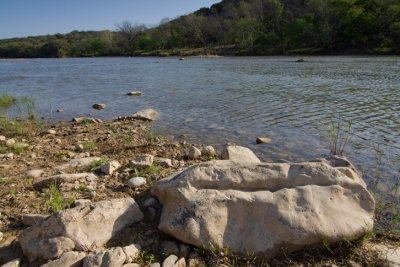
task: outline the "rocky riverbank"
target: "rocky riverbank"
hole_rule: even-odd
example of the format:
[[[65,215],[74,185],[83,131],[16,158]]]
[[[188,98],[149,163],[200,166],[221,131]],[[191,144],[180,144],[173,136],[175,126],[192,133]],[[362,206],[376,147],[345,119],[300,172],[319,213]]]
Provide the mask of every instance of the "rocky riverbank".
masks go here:
[[[62,122],[52,125],[43,125],[23,134],[0,133],[0,207],[0,263],[4,266],[165,266],[260,266],[264,265],[299,266],[359,266],[388,263],[384,259],[395,262],[398,240],[362,238],[373,231],[374,201],[356,170],[346,161],[333,159],[301,164],[264,164],[248,149],[231,145],[218,152],[206,144],[188,144],[183,135],[172,141],[155,133],[145,116],[152,112],[147,111],[131,118],[120,118],[111,122],[88,118],[78,118],[70,123]]]

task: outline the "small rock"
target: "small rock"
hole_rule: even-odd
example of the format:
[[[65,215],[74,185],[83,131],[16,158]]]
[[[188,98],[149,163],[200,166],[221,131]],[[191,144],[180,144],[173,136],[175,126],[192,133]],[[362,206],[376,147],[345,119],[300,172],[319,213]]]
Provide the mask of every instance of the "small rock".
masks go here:
[[[246,162],[259,163],[261,162],[259,158],[248,148],[239,146],[233,145],[228,144],[226,148],[222,151],[221,158],[225,160],[229,160],[237,162]]]
[[[6,137],[2,135],[0,135],[0,142],[2,142],[6,141]]]
[[[164,167],[173,167],[172,161],[171,159],[163,158],[156,158],[155,161],[156,164]]]
[[[88,205],[92,203],[90,199],[78,199],[74,201],[74,205],[75,207]]]
[[[54,141],[58,144],[62,144],[62,140],[58,138],[54,139]]]
[[[50,184],[54,184],[59,185],[63,183],[73,183],[76,181],[84,180],[88,182],[93,182],[97,180],[97,176],[92,173],[82,173],[70,174],[64,173],[62,174],[56,175],[44,178],[34,182],[33,187],[38,190],[49,187]]]
[[[266,144],[271,142],[272,140],[271,138],[263,137],[259,137],[261,138],[257,138],[256,141],[257,144],[264,144],[262,143]]]
[[[160,263],[156,262],[156,263],[149,264],[151,265],[148,267],[160,267],[161,266]]]
[[[193,146],[191,146],[188,151],[187,156],[190,159],[197,159],[201,158],[201,151],[197,148]]]
[[[60,113],[65,111],[63,110],[65,109],[58,109],[56,111]]]
[[[141,247],[139,244],[131,244],[133,245],[126,246],[122,248],[125,254],[126,258],[125,263],[129,263],[133,261],[138,255],[140,251]]]
[[[130,116],[131,119],[135,119],[148,121],[152,121],[156,120],[159,116],[159,113],[153,109],[146,109],[135,113]]]
[[[5,141],[7,142],[5,143],[7,147],[11,147],[16,143],[15,139],[12,138]]]
[[[186,267],[186,262],[185,258],[181,257],[183,258],[180,258],[174,265],[174,267]]]
[[[178,259],[179,258],[175,255],[171,255],[165,259],[162,264],[162,267],[174,267],[174,265]]]
[[[0,154],[0,159],[5,159],[10,160],[14,158],[14,154],[12,153],[9,153],[5,154]]]
[[[48,134],[55,135],[57,132],[55,130],[51,129],[50,129],[45,132]]]
[[[106,104],[100,103],[96,104],[95,103],[92,107],[93,109],[100,110],[104,109],[106,106]]]
[[[121,167],[121,164],[117,161],[111,161],[101,166],[100,171],[101,169],[101,172],[107,175],[111,175],[115,172],[114,171]]]
[[[215,156],[216,154],[216,152],[213,146],[207,146],[203,148],[202,153],[207,156]]]
[[[35,170],[31,170],[27,171],[26,175],[31,178],[36,178],[40,177],[43,173],[45,171],[37,169]]]
[[[2,265],[0,266],[3,267],[19,267],[20,265],[20,259],[15,259]]]
[[[126,256],[122,248],[120,247],[115,247],[117,248],[112,248],[107,250],[102,259],[102,263],[100,266],[119,267],[120,267],[124,264],[126,260]]]
[[[133,167],[140,168],[146,167],[150,167],[153,163],[154,159],[154,156],[153,155],[145,154],[136,158],[132,161],[131,161],[130,165]]]
[[[136,177],[129,179],[127,182],[127,186],[131,188],[136,188],[146,184],[147,183],[145,178],[143,177]]]
[[[134,91],[127,93],[127,95],[132,96],[138,96],[142,95],[142,92],[137,91]]]
[[[159,204],[158,200],[153,197],[150,197],[148,198],[144,201],[142,206],[143,208],[154,207],[158,207],[159,205]]]
[[[129,264],[125,264],[121,267],[141,267],[141,265],[136,263],[127,263]]]
[[[84,146],[83,145],[79,143],[80,144],[76,144],[75,146],[75,150],[78,151],[83,151],[84,150]]]
[[[42,221],[48,217],[47,215],[37,214],[23,214],[21,218],[21,222],[26,226],[31,226],[36,224]]]
[[[1,231],[0,234],[0,241],[2,241],[4,235]]]

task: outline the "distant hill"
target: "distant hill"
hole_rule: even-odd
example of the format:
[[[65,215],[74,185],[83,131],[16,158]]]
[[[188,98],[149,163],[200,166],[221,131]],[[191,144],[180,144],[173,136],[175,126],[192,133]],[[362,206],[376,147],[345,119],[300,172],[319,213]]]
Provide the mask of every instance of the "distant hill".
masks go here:
[[[79,56],[169,55],[184,55],[211,54],[236,55],[307,54],[370,53],[374,54],[389,53],[400,53],[400,0],[225,0],[208,8],[203,8],[195,12],[164,23],[154,28],[148,29],[142,25],[134,25],[122,22],[117,32],[106,31],[100,32],[74,32],[64,35],[54,35],[4,40],[0,41],[0,57],[46,57]]]

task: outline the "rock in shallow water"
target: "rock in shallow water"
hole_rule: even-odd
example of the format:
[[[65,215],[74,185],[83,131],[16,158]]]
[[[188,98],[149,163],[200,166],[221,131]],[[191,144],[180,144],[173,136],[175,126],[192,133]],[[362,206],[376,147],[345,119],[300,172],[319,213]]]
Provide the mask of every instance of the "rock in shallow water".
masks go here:
[[[265,163],[221,161],[214,161],[191,167],[181,173],[159,181],[152,189],[152,193],[164,204],[159,229],[183,242],[199,246],[222,248],[229,247],[233,252],[242,253],[253,252],[259,258],[271,258],[282,252],[295,251],[324,241],[335,242],[344,239],[353,239],[361,236],[373,228],[374,199],[368,191],[362,178],[350,167],[333,167],[323,162],[295,163]]]

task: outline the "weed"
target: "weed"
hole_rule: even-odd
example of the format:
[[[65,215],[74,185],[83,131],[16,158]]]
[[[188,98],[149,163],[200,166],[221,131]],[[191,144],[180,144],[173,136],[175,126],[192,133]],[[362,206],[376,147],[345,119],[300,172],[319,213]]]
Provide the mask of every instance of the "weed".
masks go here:
[[[94,150],[97,146],[95,142],[91,141],[88,141],[80,143],[82,144],[84,152],[85,151],[89,151]]]
[[[28,150],[29,148],[30,147],[26,144],[20,143],[17,143],[13,144],[11,148],[15,154],[20,154]]]
[[[26,96],[22,96],[17,99],[16,104],[22,118],[34,119],[36,118],[35,105],[35,101],[34,97]]]
[[[92,123],[93,123],[93,121],[87,118],[84,118],[81,123],[82,125],[86,126]]]
[[[155,255],[147,251],[143,250],[141,250],[135,260],[135,263],[137,263],[141,265],[144,265],[153,263],[157,260],[156,259]]]
[[[151,165],[151,166],[143,168],[134,168],[133,171],[133,175],[136,176],[142,177],[146,177],[147,183],[151,186],[155,183],[158,178],[165,177],[168,171],[161,166],[154,164]]]
[[[148,145],[152,145],[156,144],[159,139],[159,135],[158,130],[154,127],[150,127],[145,133],[144,137]]]
[[[61,210],[66,209],[71,207],[74,201],[74,198],[70,197],[66,198],[64,196],[55,183],[51,184],[45,197],[46,201],[45,203],[47,208],[48,212],[57,212]]]
[[[98,160],[93,161],[88,165],[86,169],[89,171],[93,171],[100,167],[101,166],[107,163],[108,161],[109,163],[109,159],[107,157],[103,157]]]
[[[333,156],[334,155],[342,156],[346,146],[349,141],[351,137],[352,121],[348,121],[348,122],[343,121],[340,115],[339,116],[335,121],[333,118],[330,118],[330,127],[327,132],[328,134],[330,145],[330,152]],[[347,127],[343,128],[343,123],[347,123]]]
[[[1,116],[0,117],[0,125],[1,133],[3,134],[12,136],[13,135],[19,135],[23,133],[24,131],[24,129],[21,123],[17,121],[8,119],[7,117]]]
[[[0,95],[0,112],[3,113],[4,113],[16,103],[16,98],[13,96],[6,93],[4,93]]]

